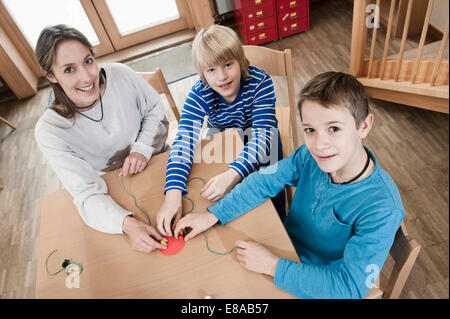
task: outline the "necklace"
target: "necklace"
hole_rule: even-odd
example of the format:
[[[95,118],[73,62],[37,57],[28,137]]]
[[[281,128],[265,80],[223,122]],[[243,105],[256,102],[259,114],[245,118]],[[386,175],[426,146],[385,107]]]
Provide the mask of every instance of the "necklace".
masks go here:
[[[356,176],[350,180],[346,182],[336,183],[335,184],[343,185],[344,184],[349,184],[353,182],[363,175],[364,173],[367,169],[369,165],[370,161],[370,156],[367,150],[365,149],[367,156],[367,160],[365,165],[362,171]],[[331,176],[330,177],[331,179]]]
[[[94,102],[87,106],[82,107],[74,106],[75,109],[78,110],[90,108],[97,103],[97,98]]]
[[[95,122],[99,122],[102,126],[103,130],[104,129],[109,135],[110,133],[107,128],[103,122],[103,116],[104,116],[102,100],[101,95],[100,93],[99,96],[101,107],[101,118],[98,120],[92,118],[78,111],[76,112],[90,120],[94,121]]]

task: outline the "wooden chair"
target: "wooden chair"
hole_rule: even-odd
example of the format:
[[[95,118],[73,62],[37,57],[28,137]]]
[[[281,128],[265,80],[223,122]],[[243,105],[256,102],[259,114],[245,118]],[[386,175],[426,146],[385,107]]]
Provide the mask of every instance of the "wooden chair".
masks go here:
[[[299,146],[297,118],[297,106],[295,100],[294,78],[293,74],[291,50],[287,49],[283,51],[279,51],[259,46],[243,46],[245,54],[251,65],[261,68],[270,75],[275,76],[282,76],[286,78],[287,82],[289,102],[289,106],[276,106],[276,115],[278,122],[279,131],[283,146],[283,157],[286,158]],[[295,192],[295,188],[287,187],[287,206],[289,207]],[[293,138],[291,143],[291,133]]]
[[[145,80],[160,94],[165,94],[167,100],[176,119],[178,124],[180,120],[180,115],[175,103],[163,74],[160,68],[156,68],[153,72],[136,72]]]
[[[365,299],[397,299],[400,295],[413,267],[422,246],[414,239],[409,236],[406,230],[404,223],[402,223],[396,234],[394,241],[389,254],[391,256],[395,263],[389,277],[387,277],[382,268],[375,286],[371,289]]]
[[[11,123],[2,117],[0,115],[0,122],[1,122],[9,126],[14,130],[17,128]]]
[[[279,51],[259,46],[244,45],[243,47],[246,56],[250,62],[250,64],[258,67],[262,69],[270,75],[286,77],[288,89],[289,104],[288,108],[283,106],[276,106],[278,124],[283,145],[283,156],[286,157],[299,146],[297,127],[297,108],[295,100],[295,94],[291,50],[287,49],[283,51]],[[292,133],[293,140],[293,147],[291,147],[290,138]]]

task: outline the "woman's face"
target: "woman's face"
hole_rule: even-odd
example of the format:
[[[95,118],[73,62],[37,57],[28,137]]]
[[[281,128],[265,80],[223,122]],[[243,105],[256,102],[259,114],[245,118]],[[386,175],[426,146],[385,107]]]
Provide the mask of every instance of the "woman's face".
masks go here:
[[[99,71],[98,66],[88,47],[76,40],[68,40],[59,44],[56,49],[55,60],[52,66],[52,74],[46,74],[48,80],[54,83],[58,83],[62,88],[67,96],[74,102],[76,106],[81,107],[88,106],[94,103],[99,96]]]

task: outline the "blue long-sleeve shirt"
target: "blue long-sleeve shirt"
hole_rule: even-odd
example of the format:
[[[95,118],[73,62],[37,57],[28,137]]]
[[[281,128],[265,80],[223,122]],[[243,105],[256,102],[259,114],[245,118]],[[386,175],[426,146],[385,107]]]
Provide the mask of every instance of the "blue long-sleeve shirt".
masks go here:
[[[206,83],[200,80],[193,86],[187,97],[183,108],[178,130],[169,155],[164,193],[171,189],[180,189],[183,194],[187,194],[186,181],[192,164],[195,144],[197,143],[205,115],[207,116],[207,127],[221,129],[230,128],[240,128],[244,130],[250,127],[252,132],[250,139],[234,162],[230,163],[229,167],[233,169],[243,178],[247,176],[258,167],[260,163],[266,161],[271,141],[277,127],[277,120],[275,114],[275,94],[272,79],[265,71],[250,65],[248,71],[249,75],[245,80],[241,80],[240,89],[235,100],[230,103],[226,102],[221,95],[216,92]]]
[[[275,271],[274,285],[300,298],[365,298],[386,259],[396,233],[404,216],[404,210],[398,190],[393,180],[378,164],[373,154],[369,152],[376,165],[372,174],[363,180],[352,184],[341,185],[333,183],[327,173],[322,172],[304,144],[289,157],[277,163],[277,170],[271,174],[265,174],[263,169],[248,176],[218,203],[207,208],[219,219],[219,224],[223,225],[259,205],[276,194],[287,185],[297,187],[289,212],[284,224],[302,263],[280,258]]]

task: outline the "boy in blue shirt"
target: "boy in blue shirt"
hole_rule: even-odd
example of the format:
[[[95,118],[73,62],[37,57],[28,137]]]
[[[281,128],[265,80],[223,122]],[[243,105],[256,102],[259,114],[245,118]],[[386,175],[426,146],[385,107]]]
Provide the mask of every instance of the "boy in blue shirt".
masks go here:
[[[274,276],[274,285],[300,298],[364,298],[371,288],[374,271],[381,271],[404,215],[404,210],[398,190],[393,180],[378,164],[373,154],[362,142],[369,132],[373,123],[373,115],[369,112],[368,97],[364,88],[353,76],[338,72],[327,72],[317,76],[307,83],[300,95],[299,107],[305,139],[305,144],[292,153],[289,157],[279,162],[275,173],[265,174],[260,171],[249,175],[218,203],[208,208],[208,212],[187,215],[179,221],[175,230],[175,236],[187,228],[193,229],[184,239],[187,241],[217,223],[223,225],[259,205],[288,185],[297,187],[289,212],[284,224],[300,258],[300,263],[276,256],[261,244],[249,241],[236,240],[237,258],[242,266],[249,270]]]

